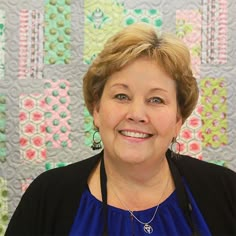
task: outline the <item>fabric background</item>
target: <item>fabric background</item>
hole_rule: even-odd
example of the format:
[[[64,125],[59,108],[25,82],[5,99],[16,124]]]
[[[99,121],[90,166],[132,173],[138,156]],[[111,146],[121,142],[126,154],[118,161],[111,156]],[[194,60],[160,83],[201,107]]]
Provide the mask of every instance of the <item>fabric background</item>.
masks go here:
[[[236,0],[135,0],[29,0],[0,0],[0,235],[4,235],[7,224],[22,195],[33,179],[43,172],[53,168],[57,168],[86,158],[94,153],[90,148],[92,142],[93,128],[92,119],[84,105],[82,90],[82,77],[90,64],[102,48],[106,39],[124,27],[135,22],[143,21],[153,25],[160,31],[171,31],[186,42],[191,51],[193,69],[201,92],[197,107],[191,116],[183,126],[176,148],[182,153],[227,167],[236,171],[236,159],[235,154],[236,142],[235,115],[236,93],[236,15]]]

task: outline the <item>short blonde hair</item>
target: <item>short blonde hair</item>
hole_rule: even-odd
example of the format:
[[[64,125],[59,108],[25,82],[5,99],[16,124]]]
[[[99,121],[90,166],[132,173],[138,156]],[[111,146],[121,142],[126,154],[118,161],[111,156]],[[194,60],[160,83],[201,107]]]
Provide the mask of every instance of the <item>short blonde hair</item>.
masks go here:
[[[164,70],[176,83],[177,100],[178,110],[182,118],[183,122],[189,117],[195,107],[196,106],[199,94],[198,86],[191,69],[191,62],[189,50],[184,43],[173,34],[165,33],[159,33],[151,25],[144,23],[136,23],[125,28],[110,38],[106,43],[103,50],[98,55],[89,68],[83,79],[83,90],[85,103],[91,115],[93,114],[94,105],[100,101],[106,82],[113,73],[122,69],[122,68],[136,59],[144,56],[155,62],[164,69]]]

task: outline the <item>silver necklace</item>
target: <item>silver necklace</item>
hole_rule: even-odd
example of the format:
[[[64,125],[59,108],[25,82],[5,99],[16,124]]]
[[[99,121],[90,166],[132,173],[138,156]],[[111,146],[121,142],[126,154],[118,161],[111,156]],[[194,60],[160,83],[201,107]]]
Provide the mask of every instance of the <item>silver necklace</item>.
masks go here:
[[[152,217],[148,222],[144,222],[140,220],[134,215],[133,211],[130,210],[123,201],[122,202],[120,198],[114,190],[113,188],[113,191],[117,198],[123,206],[125,208],[126,208],[132,217],[141,224],[143,225],[143,228],[144,232],[148,234],[152,234],[153,230],[153,227],[150,225],[151,223],[154,219],[157,213],[159,206],[159,204],[157,205],[154,213]],[[160,202],[168,186],[170,177],[170,175],[167,180],[166,186],[165,187],[163,191],[159,200],[159,202]]]

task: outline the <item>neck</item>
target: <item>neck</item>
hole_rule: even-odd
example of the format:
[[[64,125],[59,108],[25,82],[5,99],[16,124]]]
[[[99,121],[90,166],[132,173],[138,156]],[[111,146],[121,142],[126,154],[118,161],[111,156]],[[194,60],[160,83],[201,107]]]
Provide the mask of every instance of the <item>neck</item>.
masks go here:
[[[139,210],[146,209],[161,203],[163,201],[172,193],[174,189],[174,185],[166,158],[164,156],[160,161],[153,165],[153,163],[149,164],[142,163],[142,164],[113,163],[113,161],[109,158],[105,158],[105,167],[107,175],[108,203],[116,206],[123,209],[128,207],[131,210]],[[121,200],[123,203],[122,205]]]

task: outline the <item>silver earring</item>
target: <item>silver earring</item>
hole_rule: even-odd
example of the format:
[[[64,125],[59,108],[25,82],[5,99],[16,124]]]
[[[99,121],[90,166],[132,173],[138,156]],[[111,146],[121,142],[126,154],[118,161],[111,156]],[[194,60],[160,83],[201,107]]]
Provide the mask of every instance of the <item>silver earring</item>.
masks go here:
[[[179,152],[180,148],[180,143],[178,142],[176,137],[173,137],[170,148],[171,152],[171,157],[174,158],[178,158],[180,154]],[[178,150],[176,146],[178,145]],[[173,150],[174,149],[176,150]]]
[[[98,150],[102,148],[101,142],[101,138],[99,141],[96,141],[95,136],[98,132],[99,134],[98,130],[95,130],[94,134],[93,135],[93,144],[91,146],[92,150]]]

